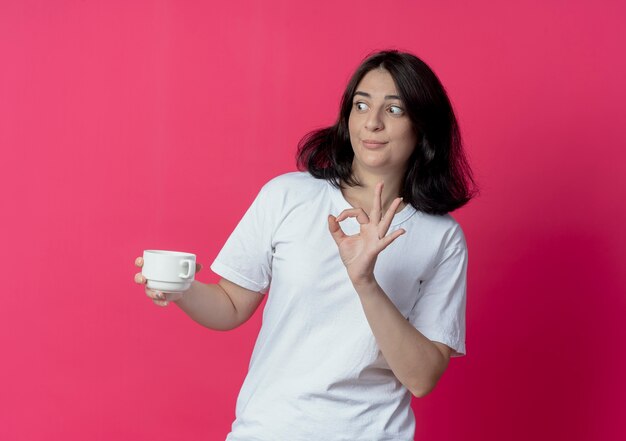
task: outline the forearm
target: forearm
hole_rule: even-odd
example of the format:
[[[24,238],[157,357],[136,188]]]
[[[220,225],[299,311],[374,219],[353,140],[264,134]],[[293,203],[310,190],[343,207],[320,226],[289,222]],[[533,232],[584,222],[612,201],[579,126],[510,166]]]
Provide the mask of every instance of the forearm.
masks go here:
[[[191,318],[198,323],[208,328],[216,330],[230,330],[240,325],[241,323],[234,305],[227,293],[219,284],[204,284],[195,280],[191,286],[184,294],[182,298],[174,302]]]
[[[432,390],[447,367],[448,361],[434,343],[417,330],[411,324],[399,311],[375,280],[355,286],[361,301],[366,317],[382,353],[394,374],[415,396],[421,397],[427,394]]]

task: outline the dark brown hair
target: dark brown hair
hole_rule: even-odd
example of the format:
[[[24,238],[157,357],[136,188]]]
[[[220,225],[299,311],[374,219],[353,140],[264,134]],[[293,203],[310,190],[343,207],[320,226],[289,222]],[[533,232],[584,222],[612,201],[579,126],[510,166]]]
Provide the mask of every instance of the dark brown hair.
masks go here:
[[[463,206],[478,193],[464,149],[457,121],[444,87],[429,66],[414,55],[393,50],[373,53],[363,61],[351,78],[342,97],[338,120],[333,126],[313,131],[304,136],[298,145],[297,162],[299,170],[307,170],[313,177],[329,180],[335,187],[359,185],[352,173],[352,163],[354,155],[350,141],[348,122],[356,87],[368,72],[377,68],[382,68],[389,72],[393,78],[408,115],[418,136],[417,144],[408,164],[401,196],[416,209],[431,214],[445,214]]]

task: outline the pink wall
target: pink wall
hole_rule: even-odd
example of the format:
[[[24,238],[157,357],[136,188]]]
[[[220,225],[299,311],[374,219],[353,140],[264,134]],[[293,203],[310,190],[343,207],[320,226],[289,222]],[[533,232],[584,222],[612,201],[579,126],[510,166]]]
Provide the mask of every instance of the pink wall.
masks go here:
[[[147,247],[194,251],[207,267],[263,182],[294,167],[295,146],[303,133],[334,121],[341,92],[351,71],[370,50],[391,47],[414,51],[432,65],[452,96],[483,195],[454,215],[464,226],[470,248],[467,358],[455,359],[434,394],[414,402],[419,440],[626,440],[626,395],[624,233],[626,63],[624,59],[626,7],[619,1],[439,2],[380,1],[248,2],[20,0],[0,2],[0,192],[3,208],[0,232],[3,297],[0,306],[0,440],[221,440],[232,423],[235,401],[260,322],[260,311],[243,327],[225,334],[200,328],[175,307],[161,309],[153,305],[133,282],[133,259]],[[205,269],[197,278],[214,282],[215,276]]]

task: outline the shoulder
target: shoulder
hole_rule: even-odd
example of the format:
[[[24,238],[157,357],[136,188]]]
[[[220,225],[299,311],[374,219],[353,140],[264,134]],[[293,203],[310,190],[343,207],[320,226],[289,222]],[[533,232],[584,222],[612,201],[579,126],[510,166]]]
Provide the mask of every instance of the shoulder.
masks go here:
[[[418,224],[420,229],[430,237],[440,244],[442,248],[446,249],[455,248],[467,248],[464,232],[461,226],[452,215],[448,214],[442,215],[434,215],[418,211],[414,217],[414,222]]]
[[[307,172],[290,172],[274,177],[262,187],[260,193],[272,198],[306,198],[313,194],[319,193],[327,184],[325,180],[315,178]]]
[[[290,188],[294,186],[312,186],[325,183],[325,181],[320,179],[314,178],[309,172],[303,172],[297,171],[295,172],[289,172],[275,177],[266,183],[264,187],[279,188]]]
[[[323,188],[328,185],[324,180],[316,179],[307,172],[290,172],[274,177],[262,186],[253,204],[255,210],[272,223],[277,226],[295,213],[305,213],[307,218],[317,209],[316,203],[320,197],[324,198],[326,193]]]

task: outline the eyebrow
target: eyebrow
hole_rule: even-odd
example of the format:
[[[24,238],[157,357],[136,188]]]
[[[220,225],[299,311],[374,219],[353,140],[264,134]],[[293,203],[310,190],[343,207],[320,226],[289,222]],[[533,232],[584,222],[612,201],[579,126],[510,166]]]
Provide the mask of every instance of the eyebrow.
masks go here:
[[[356,91],[354,94],[355,96],[358,95],[364,96],[368,98],[371,98],[371,95],[365,92],[360,91]],[[390,99],[394,99],[401,100],[401,97],[396,95],[387,95],[383,98],[386,100]]]

